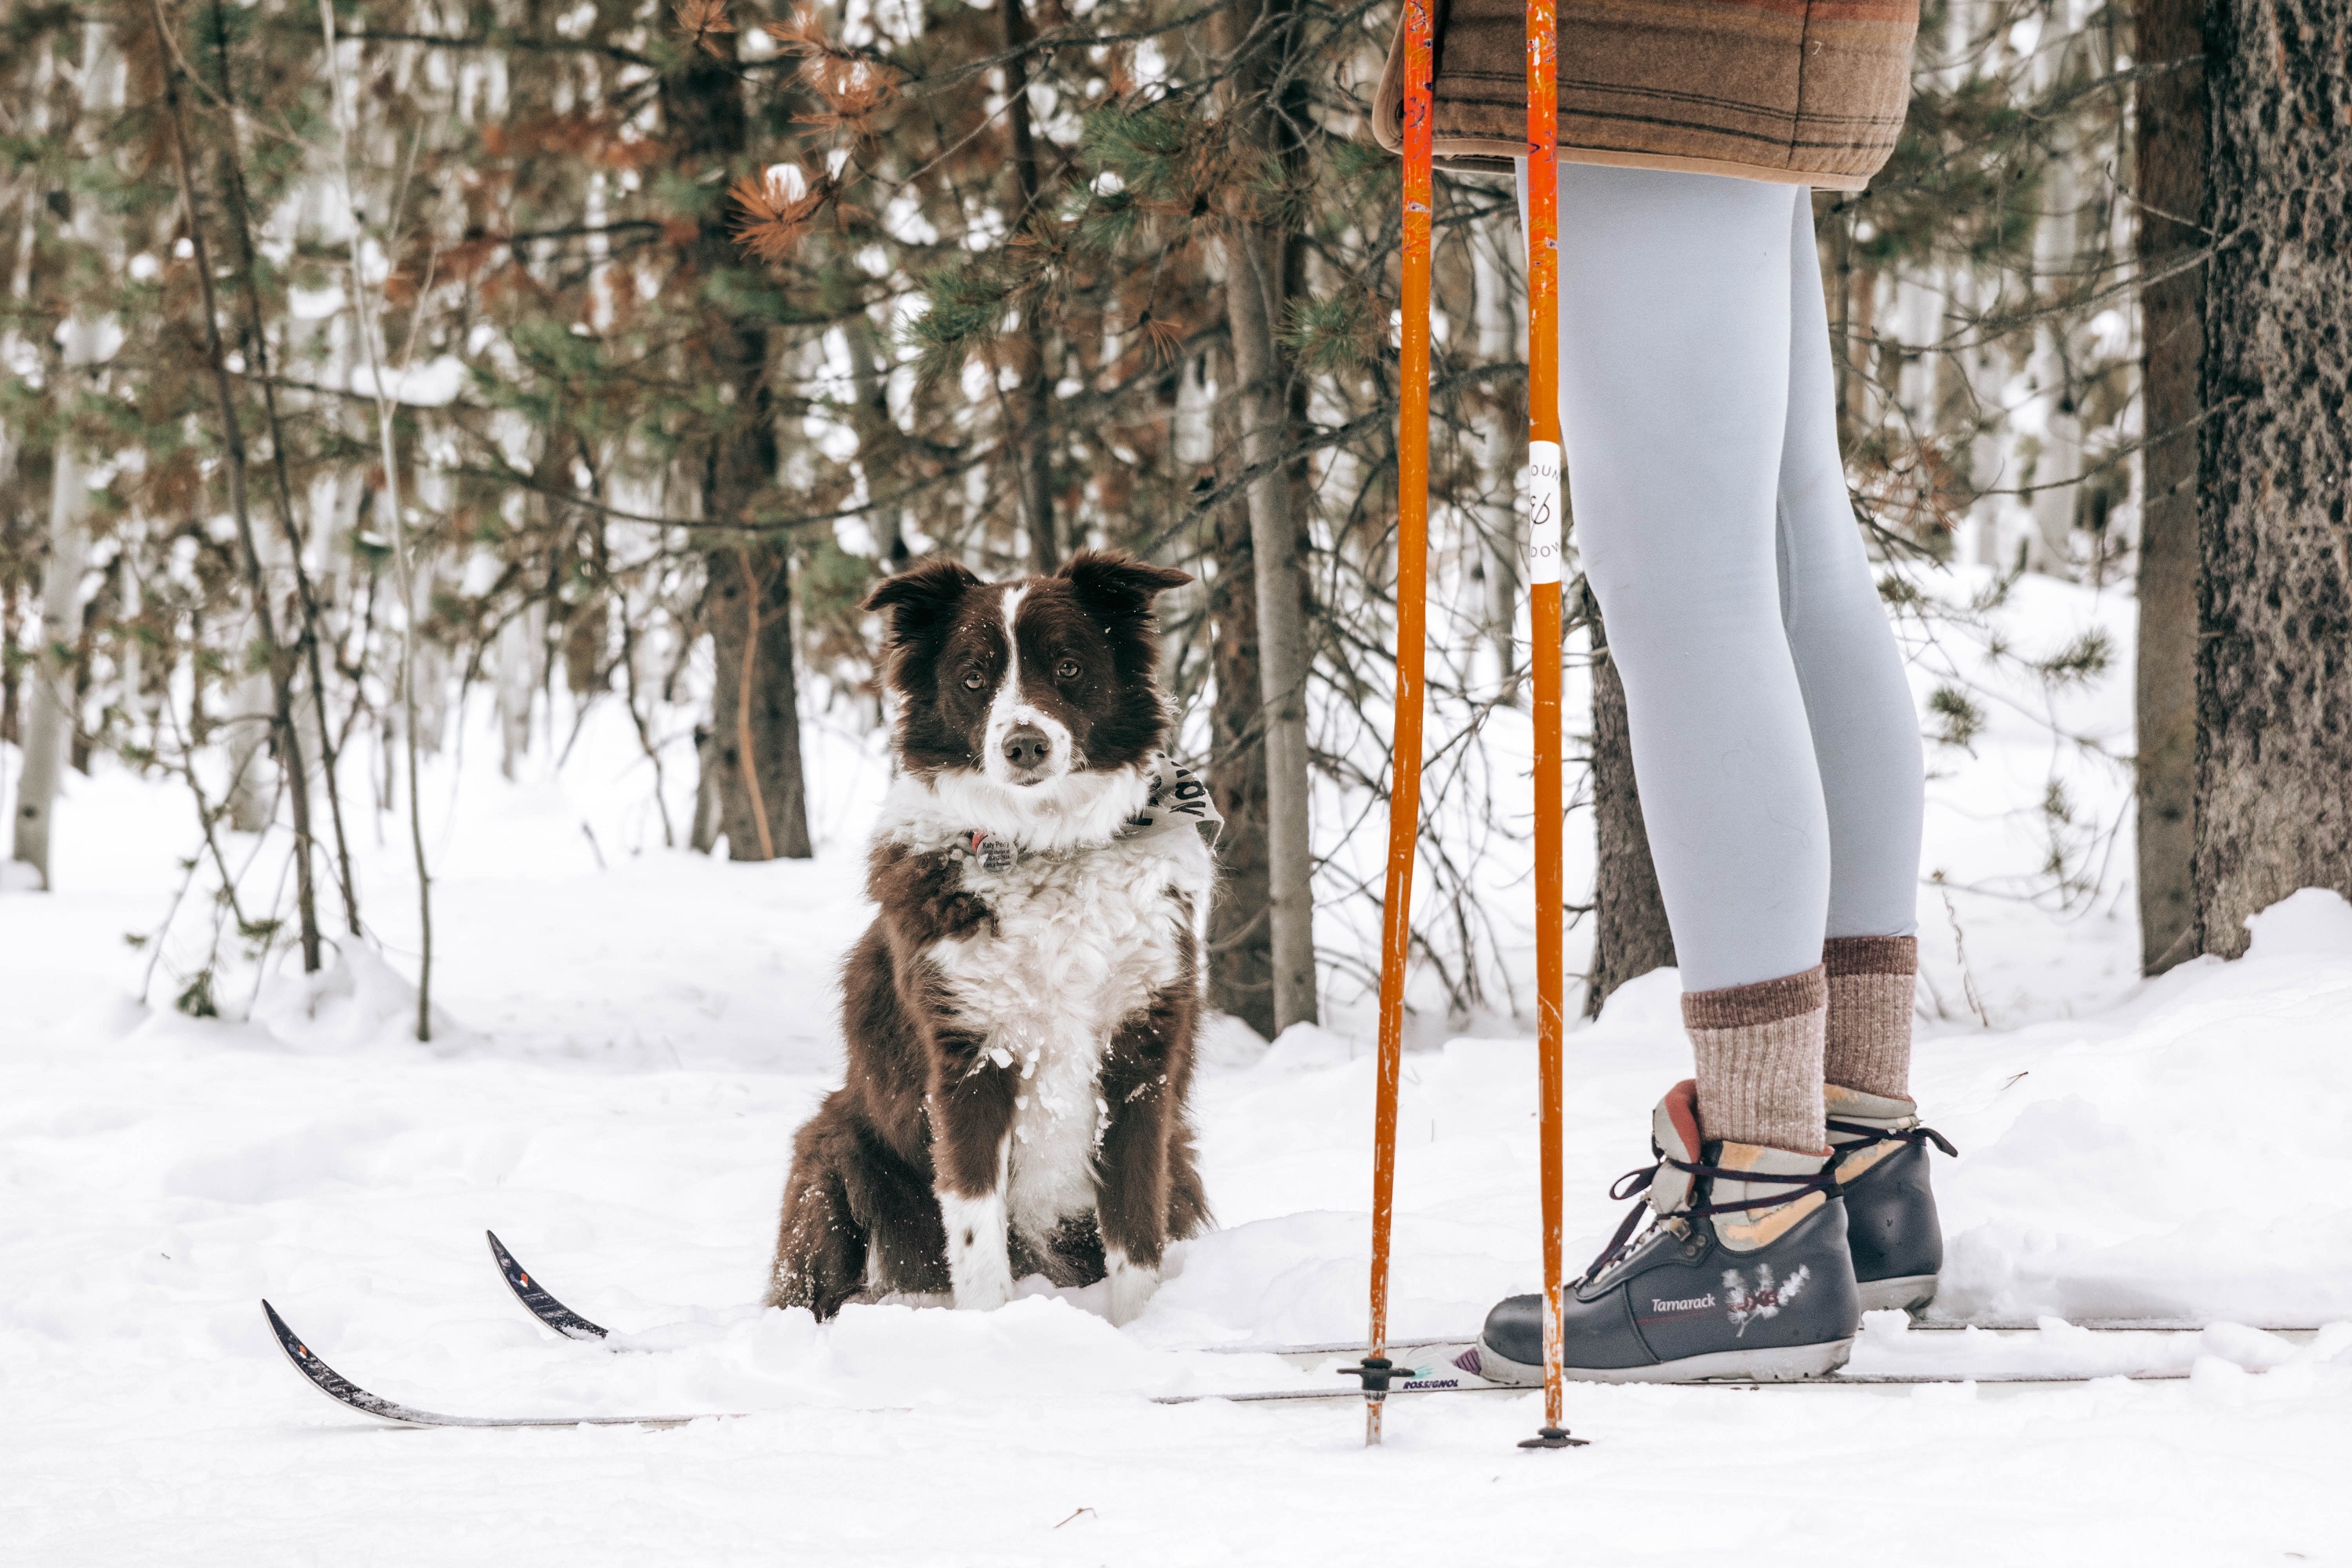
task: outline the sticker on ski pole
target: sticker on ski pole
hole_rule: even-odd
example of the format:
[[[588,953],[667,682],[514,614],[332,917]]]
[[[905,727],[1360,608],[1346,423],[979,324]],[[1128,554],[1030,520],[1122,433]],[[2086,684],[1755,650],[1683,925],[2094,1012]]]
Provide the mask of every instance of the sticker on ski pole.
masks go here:
[[[1556,443],[1532,440],[1529,447],[1529,485],[1528,581],[1532,584],[1558,584],[1561,578],[1562,528],[1561,447]]]

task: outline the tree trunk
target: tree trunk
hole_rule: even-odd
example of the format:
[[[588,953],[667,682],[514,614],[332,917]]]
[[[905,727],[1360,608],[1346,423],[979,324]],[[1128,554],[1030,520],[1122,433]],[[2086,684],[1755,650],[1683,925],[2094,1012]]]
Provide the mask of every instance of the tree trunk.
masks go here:
[[[1050,430],[1052,374],[1048,340],[1040,311],[1024,308],[1015,342],[1019,384],[1012,395],[1011,409],[1024,524],[1029,542],[1032,572],[1043,574],[1055,571],[1063,554],[1054,509]],[[1038,201],[1041,182],[1027,93],[1027,59],[1016,53],[1003,66],[1009,136],[1020,204],[1011,221],[1015,231],[1026,224]],[[1008,51],[1022,48],[1032,36],[1023,0],[1000,0],[1003,45]]]
[[[1286,236],[1250,206],[1251,192],[1235,190],[1222,238],[1225,301],[1239,395],[1243,462],[1258,474],[1245,488],[1254,564],[1266,774],[1266,821],[1274,1020],[1277,1029],[1318,1018],[1313,939],[1310,765],[1306,711],[1310,659],[1300,521],[1293,510],[1293,479],[1281,459],[1290,436],[1290,376],[1276,340],[1282,310]],[[1213,19],[1217,46],[1234,63],[1223,104],[1235,145],[1261,163],[1284,155],[1283,135],[1269,110],[1266,93],[1297,47],[1296,26],[1282,0],[1268,0],[1267,10],[1228,8]]]
[[[1264,713],[1255,610],[1255,572],[1246,505],[1236,500],[1215,513],[1215,575],[1209,591],[1214,688],[1209,788],[1225,824],[1219,841],[1220,879],[1209,921],[1208,995],[1210,1005],[1237,1017],[1270,1039],[1276,1032],[1270,914],[1272,897],[1266,832],[1266,759],[1263,738]]]
[[[2144,971],[2152,975],[2193,954],[2198,595],[2198,416],[2205,268],[2199,267],[2142,288],[2143,507],[2137,588],[2138,613],[2136,683],[2137,881]],[[2137,253],[2143,276],[2157,277],[2201,249],[2207,109],[2203,79],[2203,27],[2210,0],[2138,0],[2137,54],[2143,70],[2185,61],[2177,68],[2141,79],[2136,89]]]
[[[884,334],[866,312],[852,314],[845,324],[857,399],[853,422],[858,440],[858,459],[870,501],[907,483],[896,466],[904,446],[890,411],[888,396],[889,352]],[[911,558],[906,541],[906,508],[897,503],[875,506],[868,514],[877,547],[877,563],[885,574],[896,574],[907,565]]]
[[[2034,389],[2050,402],[2031,474],[2034,531],[2028,542],[2028,565],[2032,571],[2070,578],[2076,574],[2073,546],[2084,468],[2083,429],[2068,321],[2055,315],[2044,318],[2036,331],[2029,372]],[[2039,290],[2046,300],[2053,289],[2063,298],[2082,251],[2078,232],[2081,205],[2078,134],[2070,121],[2061,116],[2051,127],[2052,153],[2040,202],[2042,212],[2035,230],[2034,251],[2036,277],[2051,282]],[[2038,51],[2034,77],[2037,90],[2045,89],[2064,68],[2074,51],[2057,46]]]
[[[788,542],[744,531],[753,504],[777,471],[777,437],[769,374],[770,330],[756,313],[729,314],[723,302],[734,290],[705,287],[702,321],[688,352],[697,355],[724,401],[725,416],[699,455],[702,518],[721,529],[706,542],[704,622],[713,637],[716,672],[712,729],[730,858],[741,860],[810,857],[796,705]],[[749,133],[738,67],[698,48],[662,84],[662,105],[687,176],[724,178],[747,158]],[[704,208],[688,258],[694,271],[707,280],[744,270],[727,228],[732,205],[721,199]],[[768,286],[762,278],[744,278],[744,292],[758,294]]]
[[[808,858],[812,852],[798,746],[788,548],[779,543],[757,543],[709,553],[704,619],[713,637],[715,665],[712,748],[721,795],[721,821],[731,859]]]
[[[71,432],[60,430],[53,447],[50,521],[43,584],[43,607],[38,656],[34,662],[11,858],[34,867],[45,889],[53,886],[50,858],[54,807],[64,768],[75,750],[82,617],[80,588],[89,548],[87,466],[72,447]],[[125,100],[123,66],[107,24],[89,21],[83,26],[79,69],[74,79],[81,113],[70,134],[84,158],[102,156],[100,118],[120,112]],[[65,325],[57,399],[63,406],[100,375],[107,351],[103,321],[78,310]],[[70,221],[78,237],[96,249],[110,271],[120,261],[119,223],[107,216],[95,197],[87,195],[75,207]],[[30,241],[37,231],[28,224],[24,236]],[[20,273],[29,266],[29,255],[19,259]]]
[[[2202,405],[2213,412],[2200,439],[2201,556],[2196,881],[2198,938],[2203,951],[2234,957],[2247,947],[2246,918],[2305,886],[2352,893],[2352,573],[2344,489],[2352,458],[2344,344],[2352,334],[2352,290],[2344,287],[2352,226],[2352,13],[2337,0],[2215,0],[2206,62],[2211,119],[2205,226],[2221,239],[2206,274]]]
[[[1478,461],[1481,485],[1488,500],[1477,513],[1482,533],[1476,567],[1484,590],[1482,631],[1496,659],[1496,686],[1507,700],[1517,706],[1523,677],[1517,667],[1515,629],[1519,590],[1520,527],[1512,479],[1525,460],[1528,419],[1522,382],[1492,395],[1492,418],[1483,435]],[[1507,207],[1499,206],[1471,236],[1478,359],[1482,364],[1507,363],[1518,355],[1521,332],[1516,301],[1519,294],[1511,262],[1516,238]]]
[[[698,771],[688,847],[695,852],[707,855],[713,852],[722,829],[723,795],[715,738],[708,726],[698,726],[694,737]]]
[[[503,778],[513,782],[529,750],[533,706],[544,674],[546,649],[544,603],[533,603],[530,607],[508,619],[500,628],[495,658],[495,698],[500,730],[500,764]]]
[[[1624,691],[1607,651],[1605,629],[1589,587],[1581,594],[1593,651],[1591,769],[1598,853],[1594,906],[1595,936],[1585,1003],[1586,1016],[1597,1016],[1609,996],[1625,983],[1655,969],[1675,964],[1676,956],[1650,850],[1633,767]]]
[[[45,567],[38,657],[33,661],[11,857],[34,868],[44,889],[51,888],[50,837],[55,801],[71,744],[75,720],[73,660],[66,655],[77,646],[80,620],[80,589],[87,543],[85,469],[65,439],[60,439],[52,453],[52,506],[47,554]]]

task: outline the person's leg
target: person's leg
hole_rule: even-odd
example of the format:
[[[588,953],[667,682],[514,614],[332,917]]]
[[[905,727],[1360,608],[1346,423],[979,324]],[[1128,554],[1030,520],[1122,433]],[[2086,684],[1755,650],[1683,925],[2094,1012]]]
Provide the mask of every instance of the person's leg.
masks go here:
[[[1561,172],[1561,405],[1576,546],[1607,624],[1609,647],[1626,691],[1631,744],[1654,858],[1682,968],[1706,1136],[1791,1150],[1821,1150],[1822,943],[1832,877],[1832,837],[1805,700],[1782,622],[1775,526],[1790,382],[1790,247],[1795,188],[1691,174],[1564,165]]]
[[[1837,437],[1834,374],[1809,197],[1800,196],[1790,214],[1790,382],[1778,488],[1783,620],[1811,725],[1830,834],[1830,878],[1823,956],[1830,995],[1825,1071],[1829,1082],[1872,1095],[1906,1098],[1916,953],[1916,908],[1923,804],[1923,762],[1916,717],[1903,664],[1855,523]]]
[[[1842,1187],[1860,1303],[1866,1310],[1915,1308],[1933,1300],[1943,1252],[1927,1162],[1934,1135],[1921,1127],[1908,1083],[1916,953],[1916,910],[1924,773],[1916,718],[1903,665],[1853,518],[1836,434],[1834,376],[1809,200],[1800,199],[1791,215],[1790,381],[1780,489],[1780,536],[1784,620],[1811,721],[1830,825],[1832,869],[1823,956],[1828,996],[1824,1060],[1826,1127]]]
[[[1830,829],[1805,700],[1783,623],[1776,525],[1790,373],[1791,187],[1685,174],[1569,166],[1561,171],[1561,405],[1576,541],[1622,680],[1644,819],[1683,972],[1697,1078],[1669,1091],[1653,1117],[1652,1142],[1662,1153],[1644,1199],[1664,1223],[1619,1240],[1559,1302],[1563,1363],[1578,1375],[1615,1379],[1780,1378],[1821,1375],[1846,1360],[1861,1303],[1842,1203],[1826,1171],[1822,1068],[1827,996],[1821,955],[1832,879]],[[1496,1306],[1465,1367],[1496,1381],[1529,1384],[1542,1377],[1544,1303],[1528,1295]]]

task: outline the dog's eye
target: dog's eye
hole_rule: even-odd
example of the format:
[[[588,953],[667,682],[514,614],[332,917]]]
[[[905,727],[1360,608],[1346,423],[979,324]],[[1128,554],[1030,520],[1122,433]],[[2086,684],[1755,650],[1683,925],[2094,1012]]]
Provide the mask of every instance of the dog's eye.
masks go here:
[[[975,691],[982,689],[985,684],[983,678],[979,672],[968,672],[963,679],[963,685],[969,689]]]
[[[1069,680],[1076,679],[1080,673],[1080,667],[1076,659],[1063,658],[1057,666],[1056,670],[1058,678],[1064,680]]]

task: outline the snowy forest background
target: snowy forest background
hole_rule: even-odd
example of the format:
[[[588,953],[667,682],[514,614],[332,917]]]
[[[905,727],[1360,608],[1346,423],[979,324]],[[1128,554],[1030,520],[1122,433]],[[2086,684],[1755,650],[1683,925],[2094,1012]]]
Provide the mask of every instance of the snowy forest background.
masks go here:
[[[1887,1519],[1916,1562],[2273,1563],[2340,1556],[2352,1396],[2352,574],[2345,477],[2352,472],[2352,10],[2340,0],[1929,0],[1903,142],[1866,194],[1814,200],[1852,488],[1929,742],[1915,1092],[1961,1156],[1934,1164],[1947,1250],[1936,1333],[1874,1313],[1849,1370],[1942,1378],[2149,1373],[2171,1382],[1769,1391],[1574,1386],[1572,1454],[1519,1455],[1535,1396],[1398,1399],[1375,1455],[1346,1403],[1150,1405],[1151,1395],[1329,1391],[1332,1378],[1242,1348],[1360,1342],[1370,1284],[1370,1021],[1391,725],[1399,172],[1365,124],[1395,5],[1238,0],[0,0],[0,1558],[76,1563],[1004,1563],[1555,1561],[1566,1539],[1614,1563],[1687,1559],[1686,1532],[1657,1531],[1660,1477],[1731,1502],[1743,1561],[1811,1564],[1883,1547]],[[865,920],[862,847],[890,768],[861,595],[900,563],[935,550],[1009,576],[1093,543],[1133,549],[1199,579],[1161,602],[1182,740],[1228,817],[1192,1116],[1216,1227],[1176,1247],[1142,1317],[1113,1329],[1104,1290],[1027,1280],[993,1313],[857,1303],[831,1323],[758,1306],[793,1133],[841,1077],[836,968]],[[1439,180],[1428,757],[1398,1126],[1391,1331],[1457,1336],[1540,1279],[1528,643],[1516,565],[1526,429],[1519,236],[1506,184]],[[1590,1019],[1566,1037],[1562,1191],[1571,1265],[1619,1220],[1610,1181],[1643,1158],[1651,1106],[1691,1064],[1605,637],[1570,581],[1569,953]],[[257,1306],[267,1296],[336,1369],[386,1397],[467,1415],[746,1413],[670,1429],[380,1430],[302,1385]],[[480,1244],[492,1227],[612,1341],[561,1341],[516,1306]],[[1276,865],[1311,866],[1311,903],[1277,897]]]
[[[1392,620],[1397,169],[1364,130],[1392,7],[883,3],[761,14],[720,3],[341,6],[202,3],[9,7],[5,89],[8,264],[0,443],[0,781],[15,823],[8,889],[69,888],[91,871],[47,840],[58,771],[169,782],[184,795],[181,893],[145,925],[151,994],[195,1014],[242,1012],[273,954],[315,970],[356,938],[416,978],[429,942],[417,874],[464,874],[446,826],[460,769],[579,781],[635,802],[583,838],[599,862],[668,848],[765,860],[857,840],[882,721],[861,594],[910,556],[944,550],[991,575],[1038,569],[1084,543],[1129,548],[1196,574],[1163,616],[1186,752],[1206,765],[1232,820],[1211,959],[1213,999],[1266,1035],[1314,1010],[1276,1015],[1257,598],[1286,580],[1304,607],[1319,994],[1342,1009],[1371,984]],[[1916,657],[1937,771],[1956,777],[2005,736],[2015,763],[1971,784],[1982,858],[1930,868],[1976,895],[2129,921],[2134,739],[2119,709],[2147,493],[2133,103],[2146,85],[2126,16],[2080,0],[1948,0],[1923,20],[1912,121],[1892,165],[1864,195],[1815,198],[1855,496]],[[1507,182],[1440,182],[1432,707],[1415,1005],[1442,1024],[1528,1010],[1526,636],[1515,545],[1525,442],[1523,258]],[[1595,922],[1591,814],[1631,785],[1581,616],[1566,653],[1582,755],[1570,917],[1600,994],[1672,953],[1651,899]],[[1252,512],[1276,489],[1302,548],[1272,576],[1253,575]],[[1232,310],[1236,245],[1277,258],[1276,309]],[[2040,582],[2076,589],[2021,617],[2018,594]],[[1237,362],[1274,367],[1265,420]],[[1243,420],[1280,428],[1280,449],[1244,443]]]

